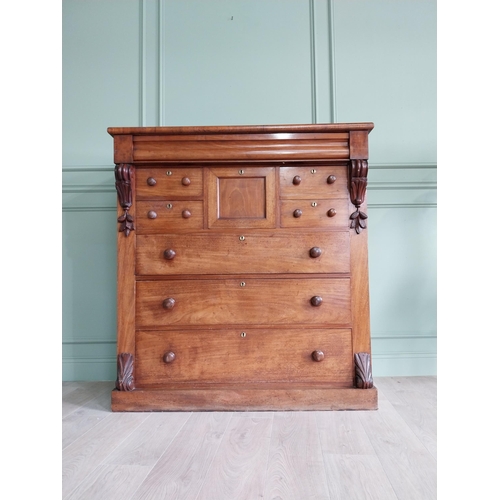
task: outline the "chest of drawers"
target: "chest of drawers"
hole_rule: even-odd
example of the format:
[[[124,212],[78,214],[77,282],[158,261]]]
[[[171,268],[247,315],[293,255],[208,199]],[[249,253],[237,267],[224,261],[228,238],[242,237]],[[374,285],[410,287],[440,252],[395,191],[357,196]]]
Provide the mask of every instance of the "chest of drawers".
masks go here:
[[[114,140],[115,179],[118,196],[117,241],[118,257],[117,380],[112,396],[112,411],[294,410],[377,409],[377,391],[372,382],[369,314],[366,191],[368,167],[368,136],[373,123],[344,124],[263,126],[108,128]]]

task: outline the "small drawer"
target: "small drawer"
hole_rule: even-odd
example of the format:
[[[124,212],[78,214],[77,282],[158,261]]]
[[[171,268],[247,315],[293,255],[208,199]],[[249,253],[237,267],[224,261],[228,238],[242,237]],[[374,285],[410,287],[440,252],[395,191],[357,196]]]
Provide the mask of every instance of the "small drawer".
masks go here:
[[[136,205],[136,226],[137,234],[164,234],[172,231],[197,230],[203,228],[203,201],[163,200],[157,200],[155,201],[139,201]]]
[[[137,168],[136,173],[136,200],[154,199],[197,198],[202,198],[203,194],[203,173],[201,168],[187,168],[173,167],[171,168]]]
[[[344,198],[336,198],[329,200],[320,199],[298,200],[282,200],[280,203],[280,221],[281,227],[288,228],[331,228],[348,229],[350,221],[349,218],[348,200]]]
[[[280,197],[284,199],[316,199],[348,198],[347,179],[347,166],[335,166],[331,167],[319,166],[303,166],[299,167],[280,167]]]
[[[281,279],[241,278],[230,279],[168,280],[162,281],[136,281],[136,322],[138,327],[186,326],[227,325],[285,325],[294,324],[350,327],[351,317],[350,278]]]
[[[283,230],[269,233],[251,231],[238,233],[221,233],[215,234],[211,231],[182,234],[171,233],[163,235],[137,236],[136,271],[138,275],[221,274],[262,273],[276,274],[301,273],[350,273],[349,231],[339,232],[302,231],[299,233]]]
[[[267,383],[271,382],[300,383],[326,383],[332,386],[352,387],[353,373],[353,363],[351,333],[350,329],[300,329],[274,330],[241,328],[237,329],[192,332],[184,330],[168,331],[138,331],[136,335],[136,346],[137,360],[134,376],[138,387],[152,387],[175,383],[195,383],[199,385],[214,383]]]

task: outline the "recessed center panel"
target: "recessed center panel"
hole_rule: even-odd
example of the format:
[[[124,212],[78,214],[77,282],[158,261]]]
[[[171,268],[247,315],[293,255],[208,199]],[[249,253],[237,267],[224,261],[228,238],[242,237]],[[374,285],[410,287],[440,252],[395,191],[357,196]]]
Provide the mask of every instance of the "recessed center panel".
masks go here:
[[[239,219],[244,218],[261,219],[266,217],[266,198],[265,177],[259,177],[257,178],[219,178],[219,185],[218,195],[219,219]]]
[[[214,167],[205,169],[207,182],[207,194],[208,228],[276,228],[276,171],[274,167],[240,165],[236,167]]]

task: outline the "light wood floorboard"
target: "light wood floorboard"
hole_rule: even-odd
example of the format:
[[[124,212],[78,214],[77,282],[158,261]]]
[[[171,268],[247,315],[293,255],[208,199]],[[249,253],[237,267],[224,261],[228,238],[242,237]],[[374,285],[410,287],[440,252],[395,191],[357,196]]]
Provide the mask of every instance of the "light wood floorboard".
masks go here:
[[[322,499],[329,499],[328,487],[326,479],[326,473],[320,444],[318,428],[316,424],[315,412],[279,412],[274,416],[273,428],[265,488],[264,498],[289,500]]]
[[[436,498],[436,401],[437,377],[385,377],[374,380],[379,392],[379,411],[315,412],[219,412],[111,413],[109,399],[114,382],[69,382],[62,385],[63,500],[142,500],[146,499],[193,500],[297,499],[344,500],[432,500]]]
[[[380,380],[380,385],[386,393],[390,394],[390,399],[393,407],[405,421],[413,432],[437,461],[437,411],[435,399],[432,402],[432,397],[426,391],[422,392],[418,390],[419,386],[410,381],[402,387],[400,381],[396,379],[388,377]],[[424,383],[419,385],[424,387]],[[403,389],[408,386],[408,390]]]
[[[268,459],[273,419],[272,415],[264,418],[250,418],[236,414],[232,417],[228,428],[197,498],[205,500],[235,499],[248,500],[263,498],[263,489],[266,469],[265,465]]]
[[[216,412],[192,413],[190,418],[152,469],[150,473],[132,498],[136,500],[150,500],[165,499],[192,500],[197,498],[212,462],[221,444],[223,436],[231,418],[231,413]]]

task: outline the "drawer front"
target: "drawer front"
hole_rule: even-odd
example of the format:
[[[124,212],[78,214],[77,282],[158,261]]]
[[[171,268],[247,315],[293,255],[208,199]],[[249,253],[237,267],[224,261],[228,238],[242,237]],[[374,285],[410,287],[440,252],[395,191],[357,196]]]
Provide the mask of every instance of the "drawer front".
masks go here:
[[[351,331],[346,329],[274,330],[246,329],[234,329],[197,332],[189,331],[138,331],[136,337],[136,362],[135,377],[138,388],[173,383],[227,383],[292,382],[302,383],[317,382],[346,387],[352,386],[353,374],[353,363]],[[312,354],[316,351],[317,360],[321,358],[319,351],[324,355],[322,361],[315,361]]]
[[[348,199],[341,199],[323,200],[319,199],[317,200],[282,200],[280,204],[281,208],[280,212],[281,222],[281,227],[292,228],[335,228],[348,229],[350,221],[349,218]]]
[[[138,168],[136,171],[136,200],[147,199],[201,198],[203,195],[203,172],[201,168],[190,168],[168,167],[166,168]]]
[[[275,187],[276,175],[274,167],[249,167],[242,165],[238,167],[223,167],[207,169],[208,228],[254,228],[259,229],[276,227],[276,191]]]
[[[349,278],[327,279],[320,278],[310,279],[272,279],[242,278],[244,279],[143,281],[136,282],[136,323],[138,328],[179,325],[281,325],[296,324],[340,326],[350,327],[350,282]]]
[[[136,205],[136,226],[137,234],[163,234],[171,231],[198,230],[203,228],[203,202],[189,200],[185,201],[179,200],[150,200],[148,201],[139,201]]]
[[[137,236],[136,273],[140,275],[215,274],[282,273],[348,273],[350,269],[349,232],[322,232],[304,231],[297,233],[290,231],[283,231],[271,233],[257,233],[253,231],[248,233],[216,234],[209,231],[187,234],[171,234],[159,236]]]
[[[280,167],[280,197],[286,199],[315,199],[348,198],[347,179],[347,167],[343,166],[325,167],[318,167],[311,166],[307,167]]]

